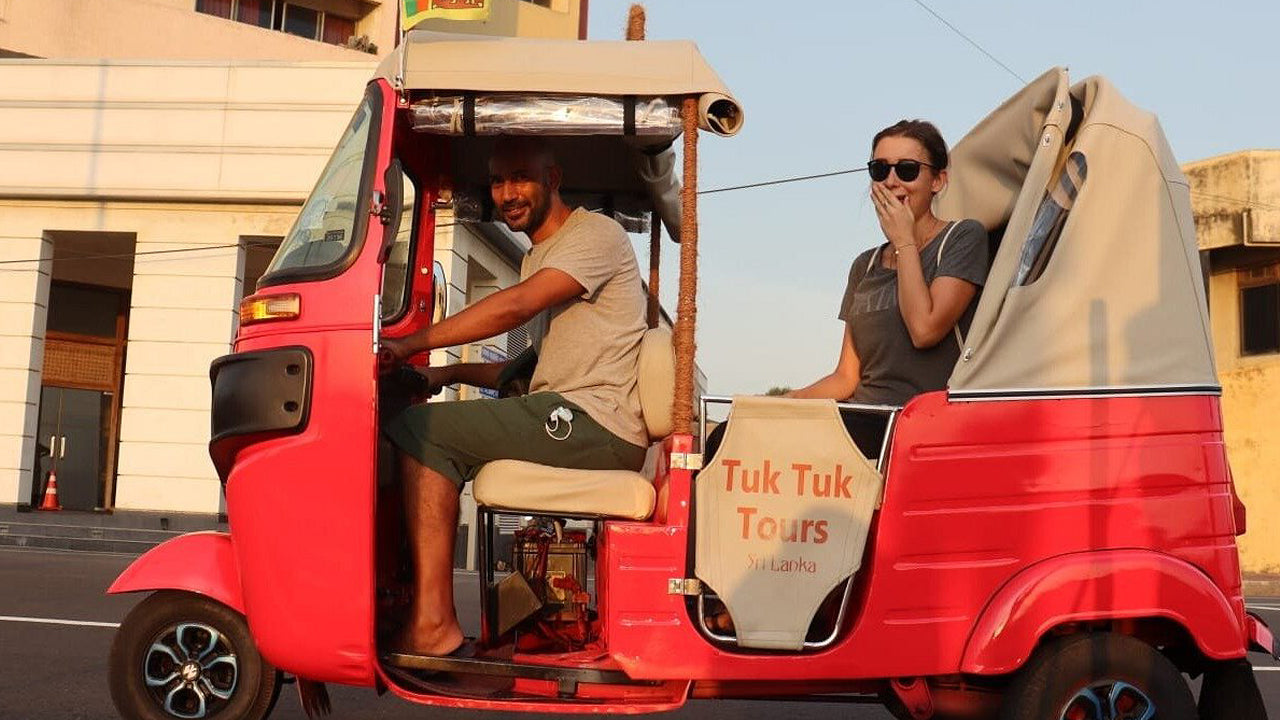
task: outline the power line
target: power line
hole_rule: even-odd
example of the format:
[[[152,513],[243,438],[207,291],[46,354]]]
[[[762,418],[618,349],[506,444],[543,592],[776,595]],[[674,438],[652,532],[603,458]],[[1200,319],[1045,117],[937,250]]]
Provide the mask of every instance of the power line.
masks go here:
[[[1018,80],[1025,85],[1027,81],[980,45],[932,9],[921,0],[912,0],[919,6],[925,10],[950,29]]]
[[[802,176],[796,176],[741,185],[724,187],[698,191],[699,195],[725,192],[791,183],[837,176],[860,172],[866,172],[868,168],[860,167]]]
[[[236,248],[242,245],[251,249],[275,249],[279,247],[278,243],[259,241],[247,241],[239,243],[123,253],[107,253],[45,259],[0,260],[0,265],[50,263],[120,259],[177,254]],[[864,166],[809,175],[787,177],[771,180],[699,191],[699,195],[710,194],[772,186],[839,176],[868,171]],[[1280,205],[1192,190],[1190,194],[1198,197],[1236,204],[1245,207],[1280,211]],[[433,226],[438,229],[451,226],[456,223],[444,223]]]
[[[116,253],[94,254],[44,259],[0,260],[0,265],[19,264],[33,264],[45,262],[58,263],[98,260],[135,258],[145,256],[163,255],[189,253],[238,248],[242,245],[251,249],[277,249],[280,243],[261,241],[245,241],[240,243],[177,248],[164,250],[144,251],[137,251],[126,253]],[[433,226],[437,229],[451,226],[456,223],[444,223]]]
[[[1280,210],[1280,205],[1273,204],[1254,200],[1246,200],[1192,190],[1190,194],[1199,197],[1227,202],[1244,206],[1251,208],[1255,208],[1274,210]]]
[[[174,248],[165,250],[137,251],[126,253],[113,253],[84,255],[72,257],[50,258],[46,260],[34,259],[0,261],[0,265],[49,262],[61,262],[133,258],[144,256],[164,255],[213,250],[228,249],[240,247],[241,243],[210,245],[195,247]],[[274,243],[256,242],[247,242],[243,245],[250,247],[275,247]]]
[[[767,187],[773,184],[785,184],[789,182],[797,182],[810,181],[810,179],[831,178],[838,176],[846,176],[850,173],[866,173],[868,168],[850,168],[843,170],[834,170],[828,173],[819,173],[814,176],[799,176],[788,178],[775,179],[771,181],[756,182],[745,184],[733,184],[727,187],[717,187],[710,190],[699,190],[697,195],[709,195],[714,192],[727,192],[733,190],[747,190],[754,187]]]

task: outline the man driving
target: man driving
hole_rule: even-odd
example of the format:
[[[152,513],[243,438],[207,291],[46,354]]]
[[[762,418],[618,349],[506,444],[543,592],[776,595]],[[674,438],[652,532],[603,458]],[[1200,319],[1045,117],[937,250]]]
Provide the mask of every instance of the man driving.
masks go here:
[[[533,246],[522,262],[519,284],[495,293],[432,326],[400,338],[383,338],[381,362],[386,370],[423,351],[469,343],[501,334],[529,321],[538,360],[527,396],[494,400],[430,403],[411,406],[383,428],[397,452],[416,575],[411,619],[393,646],[397,652],[424,655],[469,654],[453,605],[452,563],[461,488],[483,464],[496,459],[514,459],[567,468],[638,470],[643,463],[648,439],[641,415],[636,379],[640,341],[645,329],[645,298],[634,253],[624,229],[610,217],[567,207],[560,195],[562,172],[545,141],[528,137],[499,139],[490,160],[490,188],[495,210],[511,230],[526,232]],[[430,368],[426,374],[432,389],[459,382],[494,389],[505,363],[473,363]]]

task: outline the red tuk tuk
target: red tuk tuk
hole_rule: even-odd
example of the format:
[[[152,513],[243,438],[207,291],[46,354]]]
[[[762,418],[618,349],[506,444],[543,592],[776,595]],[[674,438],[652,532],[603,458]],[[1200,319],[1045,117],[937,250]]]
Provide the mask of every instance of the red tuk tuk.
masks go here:
[[[919,396],[901,408],[764,398],[733,398],[728,431],[714,458],[700,455],[708,406],[728,398],[693,398],[693,306],[697,260],[696,145],[699,129],[732,135],[742,111],[691,43],[445,39],[415,30],[382,66],[256,294],[244,300],[234,352],[214,362],[211,456],[224,483],[231,532],[183,535],[138,558],[108,592],[150,592],[121,626],[110,656],[112,697],[125,718],[264,718],[286,674],[305,682],[375,687],[430,706],[569,713],[638,713],[675,709],[691,698],[775,698],[882,702],[901,718],[1265,718],[1246,653],[1277,651],[1269,629],[1245,610],[1235,538],[1246,521],[1229,472],[1187,186],[1152,115],[1136,110],[1099,77],[1070,86],[1065,71],[1051,70],[1001,106],[955,148],[951,188],[939,201],[944,216],[978,217],[992,232],[994,265],[948,390]],[[483,219],[486,151],[496,134],[548,135],[565,164],[566,185],[592,206],[666,225],[681,242],[681,303],[673,337],[651,330],[641,363],[646,424],[659,443],[650,473],[565,471],[508,460],[490,464],[477,477],[483,657],[439,658],[390,653],[382,644],[405,604],[399,503],[379,456],[379,409],[394,399],[377,369],[378,340],[423,328],[441,308],[433,259],[435,231],[447,212]],[[888,426],[878,458],[864,457],[845,434],[838,412],[880,415]],[[518,533],[510,575],[495,575],[494,515],[542,517]],[[676,180],[671,142],[683,138],[683,182]],[[1198,709],[1183,674],[1205,676]],[[1072,182],[1069,204],[1051,189]]]

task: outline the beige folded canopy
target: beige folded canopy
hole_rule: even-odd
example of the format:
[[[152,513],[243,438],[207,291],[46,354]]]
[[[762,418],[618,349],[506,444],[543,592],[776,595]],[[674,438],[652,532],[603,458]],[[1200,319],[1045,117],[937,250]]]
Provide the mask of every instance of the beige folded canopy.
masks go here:
[[[412,31],[379,66],[377,75],[394,84],[399,77],[404,89],[417,90],[535,93],[600,96],[698,96],[701,128],[722,135],[733,135],[740,129],[743,117],[740,106],[691,41],[584,41],[522,38],[497,38]]]
[[[1004,232],[960,358],[948,384],[954,396],[1040,391],[1215,389],[1218,385],[1188,188],[1155,116],[1131,105],[1103,77],[1091,77],[1071,87],[1065,69],[1052,69],[1000,106],[954,147],[948,188],[935,200],[937,214],[945,218],[977,217],[990,231]]]

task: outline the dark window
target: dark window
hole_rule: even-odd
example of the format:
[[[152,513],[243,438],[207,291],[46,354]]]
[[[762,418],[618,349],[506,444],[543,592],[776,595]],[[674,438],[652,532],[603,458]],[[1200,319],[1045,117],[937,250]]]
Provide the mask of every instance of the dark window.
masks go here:
[[[208,14],[228,19],[232,19],[233,0],[197,0],[196,5],[197,12]]]
[[[1241,289],[1241,354],[1248,355],[1271,353],[1280,351],[1280,283],[1271,283]]]
[[[284,6],[283,25],[282,30],[287,33],[310,39],[319,39],[320,35],[321,13],[316,10],[286,2]]]
[[[326,13],[323,22],[323,35],[322,40],[327,43],[339,45],[345,45],[349,39],[355,35],[356,25],[354,20]]]
[[[1014,282],[1015,285],[1028,285],[1038,280],[1046,269],[1080,189],[1087,176],[1087,160],[1081,152],[1075,151],[1070,154],[1058,180],[1043,199],[1034,218],[1028,237],[1023,246]]]
[[[105,338],[117,338],[117,318],[121,312],[121,294],[116,291],[56,283],[51,283],[46,330]]]
[[[409,283],[412,279],[409,269],[414,264],[410,262],[413,250],[412,240],[416,214],[416,191],[411,178],[402,172],[402,184],[401,217],[396,238],[389,251],[388,256],[383,268],[383,274],[381,299],[382,303],[382,318],[384,322],[393,321],[401,316],[407,308]]]
[[[273,11],[276,4],[274,0],[239,0],[236,19],[240,22],[266,28],[273,28]]]
[[[198,12],[265,28],[281,31],[298,36],[337,45],[346,45],[349,39],[355,35],[357,20],[324,12],[283,0],[196,0],[196,8]]]

